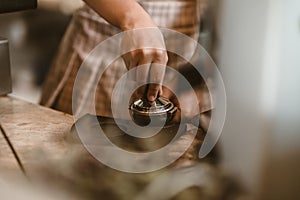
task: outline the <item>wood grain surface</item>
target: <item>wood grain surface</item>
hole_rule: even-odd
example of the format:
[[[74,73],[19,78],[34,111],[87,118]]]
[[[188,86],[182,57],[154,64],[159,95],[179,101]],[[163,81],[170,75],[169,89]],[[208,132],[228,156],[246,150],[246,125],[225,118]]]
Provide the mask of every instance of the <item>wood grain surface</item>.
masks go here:
[[[70,130],[74,120],[72,116],[20,100],[10,97],[0,97],[0,122],[23,165],[29,181],[24,182],[33,188],[43,185],[48,188],[62,192],[65,194],[75,196],[79,199],[88,199],[93,200],[105,195],[106,199],[175,199],[179,200],[184,199],[221,199],[223,189],[221,177],[217,170],[216,165],[204,160],[201,163],[197,158],[197,153],[205,134],[199,129],[195,140],[188,132],[176,140],[173,145],[174,149],[170,148],[170,153],[176,153],[184,143],[193,140],[193,142],[189,149],[172,165],[163,169],[150,173],[135,174],[121,172],[105,166],[98,161],[85,150],[81,144],[67,142],[66,137]],[[6,175],[12,173],[15,177],[14,181],[20,179],[21,170],[2,133],[0,135],[0,187]],[[48,196],[54,193],[49,191],[45,196]],[[180,195],[183,190],[185,191],[184,195]],[[186,178],[186,182],[182,181]]]
[[[26,170],[28,171],[33,170],[35,165],[41,163],[49,161],[61,160],[65,158],[68,149],[64,139],[65,134],[69,131],[73,123],[73,117],[69,115],[46,108],[10,97],[0,97],[0,122],[17,153]],[[18,166],[16,161],[2,134],[0,135],[0,170],[18,170]]]

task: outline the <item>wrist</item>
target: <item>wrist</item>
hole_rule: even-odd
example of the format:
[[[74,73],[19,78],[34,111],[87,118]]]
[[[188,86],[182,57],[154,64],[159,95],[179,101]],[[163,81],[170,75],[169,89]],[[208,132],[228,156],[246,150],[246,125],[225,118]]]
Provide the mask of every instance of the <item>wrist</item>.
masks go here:
[[[123,31],[126,31],[141,28],[156,28],[157,26],[152,20],[150,16],[145,12],[143,11],[142,13],[138,13],[130,12],[126,13],[120,25],[120,29]]]

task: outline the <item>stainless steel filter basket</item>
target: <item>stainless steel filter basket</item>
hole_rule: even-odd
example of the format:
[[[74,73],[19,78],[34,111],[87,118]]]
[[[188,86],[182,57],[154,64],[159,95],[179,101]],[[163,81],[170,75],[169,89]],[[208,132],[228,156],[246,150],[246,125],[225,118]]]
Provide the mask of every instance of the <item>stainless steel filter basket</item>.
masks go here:
[[[177,108],[170,100],[162,96],[157,98],[155,102],[151,105],[145,98],[140,99],[136,101],[131,105],[129,109],[130,109],[132,117],[135,123],[142,126],[145,126],[151,123],[151,124],[155,125],[156,124],[161,124],[165,122],[165,124],[168,124],[173,118],[177,110]]]

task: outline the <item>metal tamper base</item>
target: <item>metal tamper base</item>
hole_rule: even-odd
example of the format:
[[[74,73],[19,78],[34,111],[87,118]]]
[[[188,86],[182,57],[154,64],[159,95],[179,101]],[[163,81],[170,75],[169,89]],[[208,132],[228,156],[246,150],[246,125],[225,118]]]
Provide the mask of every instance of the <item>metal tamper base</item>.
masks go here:
[[[170,123],[175,114],[177,110],[177,106],[176,108],[173,103],[168,99],[164,97],[160,96],[156,100],[153,105],[150,105],[148,101],[144,98],[138,100],[133,103],[129,108],[130,112],[131,110],[132,117],[135,123],[141,126],[146,126],[151,123],[150,122],[154,125],[156,124],[160,124],[164,122],[166,124]]]

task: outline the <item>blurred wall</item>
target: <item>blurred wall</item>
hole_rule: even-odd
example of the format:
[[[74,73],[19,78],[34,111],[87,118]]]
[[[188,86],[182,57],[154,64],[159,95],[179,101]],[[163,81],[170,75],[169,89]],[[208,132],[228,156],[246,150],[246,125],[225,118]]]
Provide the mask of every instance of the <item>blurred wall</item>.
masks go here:
[[[223,169],[232,175],[252,194],[257,198],[264,199],[299,199],[300,176],[299,169],[300,159],[299,155],[300,151],[300,61],[300,2],[296,0],[223,0],[222,5],[222,11],[220,19],[220,35],[221,47],[219,53],[219,63],[227,89],[228,107],[227,119],[221,139],[221,143],[223,155]]]
[[[71,17],[72,16],[64,14],[58,10],[52,10],[40,8],[36,10],[34,10],[12,13],[0,14],[0,35],[8,39],[9,41],[11,65],[13,82],[13,95],[31,102],[38,103],[40,96],[40,88],[57,49],[62,36]]]
[[[278,43],[275,47],[276,51],[273,55],[270,55],[270,59],[275,59],[278,64],[273,64],[265,72],[265,76],[272,75],[271,71],[275,71],[274,76],[274,83],[267,88],[276,88],[274,92],[274,99],[270,109],[269,116],[272,120],[270,125],[268,134],[269,142],[269,148],[263,173],[264,180],[262,193],[269,199],[277,200],[286,199],[300,199],[300,110],[300,1],[294,0],[286,0],[284,1],[278,1],[277,7],[274,6],[272,16],[269,15],[269,19],[273,22],[275,30],[268,32],[272,35],[277,32]],[[272,40],[269,44],[270,52],[274,48]],[[280,16],[278,19],[274,18],[275,15]]]

